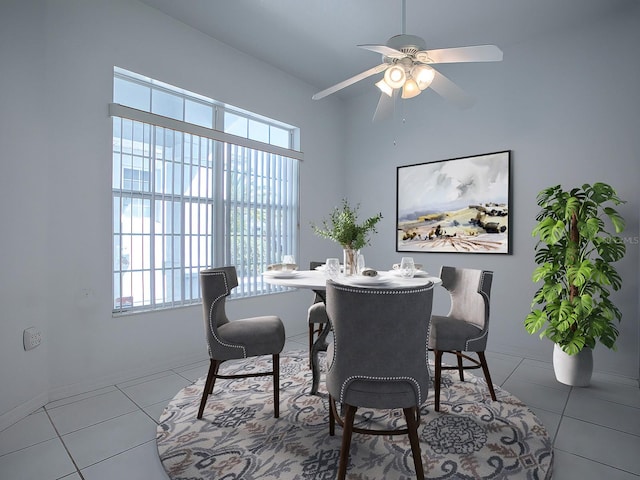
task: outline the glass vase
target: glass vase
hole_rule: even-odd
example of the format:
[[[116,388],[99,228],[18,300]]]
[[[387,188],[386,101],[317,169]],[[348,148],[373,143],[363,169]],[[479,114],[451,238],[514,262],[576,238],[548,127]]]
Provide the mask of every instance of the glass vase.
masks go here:
[[[344,276],[350,276],[358,274],[357,267],[357,261],[360,251],[360,250],[343,247],[343,254]]]

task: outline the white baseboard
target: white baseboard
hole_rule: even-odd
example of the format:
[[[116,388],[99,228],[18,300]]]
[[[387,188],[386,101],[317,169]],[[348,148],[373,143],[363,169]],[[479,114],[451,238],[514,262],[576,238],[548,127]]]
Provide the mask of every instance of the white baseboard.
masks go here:
[[[32,399],[1,415],[0,416],[0,431],[4,430],[37,410],[50,401],[46,392]]]
[[[209,356],[200,354],[192,355],[171,360],[152,366],[134,368],[97,378],[52,388],[47,392],[32,398],[6,413],[0,415],[0,432],[52,401],[96,390],[150,375],[192,364],[204,361],[209,361]]]
[[[126,382],[150,375],[159,373],[191,364],[209,360],[208,355],[200,353],[197,355],[191,355],[177,359],[173,359],[151,366],[133,368],[98,378],[94,378],[68,385],[59,386],[49,390],[49,402],[84,393],[110,386]]]

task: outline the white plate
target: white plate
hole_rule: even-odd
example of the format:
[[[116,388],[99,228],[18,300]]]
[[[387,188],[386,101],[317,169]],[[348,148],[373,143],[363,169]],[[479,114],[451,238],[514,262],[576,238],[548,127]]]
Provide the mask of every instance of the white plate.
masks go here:
[[[345,278],[345,282],[353,285],[362,286],[367,286],[384,285],[390,283],[390,279],[378,276],[372,277],[356,275]]]
[[[427,277],[429,276],[428,272],[427,272],[423,270],[416,270],[414,273],[414,277],[423,278],[423,277]],[[401,272],[398,270],[390,270],[389,273],[393,275],[398,277],[402,277]]]
[[[261,274],[264,276],[274,278],[286,279],[290,278],[294,278],[297,276],[298,272],[294,271],[280,271],[273,270],[269,271],[266,271]]]

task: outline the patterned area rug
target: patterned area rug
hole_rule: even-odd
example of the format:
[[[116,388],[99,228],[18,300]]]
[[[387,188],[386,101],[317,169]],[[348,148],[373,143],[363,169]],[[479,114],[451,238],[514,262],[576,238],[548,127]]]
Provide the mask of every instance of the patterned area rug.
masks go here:
[[[342,429],[336,425],[336,436],[329,436],[328,417],[328,399],[321,380],[319,396],[309,396],[311,377],[306,352],[286,352],[281,355],[281,384],[280,419],[273,419],[273,398],[270,377],[217,381],[201,421],[196,418],[205,378],[181,390],[168,405],[161,416],[157,432],[157,445],[162,464],[172,480],[332,479],[336,477],[341,441]],[[551,441],[542,423],[522,402],[496,386],[497,402],[491,401],[484,381],[465,372],[465,383],[445,372],[441,392],[441,412],[433,412],[433,389],[422,408],[419,430],[425,476],[430,479],[551,479],[553,453]],[[353,433],[347,478],[351,480],[405,480],[416,477],[407,436],[373,436]],[[359,409],[356,422],[362,426],[405,425],[402,410],[393,412]],[[271,363],[270,356],[244,361],[226,362],[221,368],[221,373],[269,370]]]

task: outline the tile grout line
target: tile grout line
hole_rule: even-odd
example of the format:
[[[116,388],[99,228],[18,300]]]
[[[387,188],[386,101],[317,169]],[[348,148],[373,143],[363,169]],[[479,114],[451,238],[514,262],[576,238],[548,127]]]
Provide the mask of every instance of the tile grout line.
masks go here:
[[[591,420],[587,420],[577,417],[571,415],[571,412],[567,412],[567,407],[571,398],[571,394],[575,391],[579,391],[580,387],[575,387],[571,386],[561,415],[561,419],[556,432],[556,436],[560,429],[562,421],[566,418],[586,423],[613,431],[629,435],[636,437],[640,437],[640,433],[633,433],[623,430]],[[614,401],[603,399],[597,399],[615,405],[619,405],[631,408],[638,409],[640,414],[640,408],[619,403]],[[555,436],[554,441],[555,443]]]
[[[525,359],[523,358],[525,357],[521,357],[520,360],[515,367],[504,380],[500,385],[500,387],[504,387],[503,386],[512,376],[517,369],[521,366]]]
[[[565,412],[574,387],[570,386],[569,388],[569,392],[566,397],[562,410],[560,414],[560,420],[557,427],[552,441],[552,445],[554,446],[554,451],[555,449],[555,442],[560,431],[563,422],[565,418]]]
[[[558,448],[557,450],[567,454],[593,462],[608,468],[611,468],[621,472],[627,473],[640,478],[640,475],[630,471],[621,468],[616,466],[607,464],[589,457],[584,456],[579,454]],[[556,447],[553,448],[556,450]]]
[[[44,411],[55,432],[63,446],[66,452],[76,470],[76,472],[79,476],[81,480],[86,480],[80,469],[79,466],[70,451],[58,429],[52,419],[45,405],[43,408]]]
[[[49,402],[41,407],[48,406],[52,410],[86,400],[98,397],[115,391],[115,385],[105,385],[107,386],[89,390],[66,397],[63,397]],[[67,402],[64,400],[70,400]]]
[[[141,443],[134,445],[127,449],[109,456],[102,459],[84,467],[84,469],[90,468],[103,462],[112,459],[116,457],[148,443],[155,442],[158,440],[154,437],[153,439],[147,440]],[[82,475],[80,470],[79,470],[82,480],[87,480]]]
[[[82,428],[68,433],[74,433],[86,428],[87,428],[133,413],[139,411],[152,420],[157,426],[159,423],[156,419],[152,418],[150,414],[141,406],[129,396],[117,385],[113,385],[114,388],[119,391],[136,406],[137,410],[120,415]],[[86,480],[82,472],[65,443],[57,428],[45,408],[45,411],[55,431],[76,468],[77,472],[82,480]],[[131,447],[126,450],[117,453],[108,457],[106,457],[92,464],[83,468],[88,468],[115,457],[147,443],[156,441],[158,439],[154,438]]]
[[[563,414],[562,419],[566,418],[591,425],[609,430],[614,432],[618,432],[622,434],[640,438],[640,434],[628,432],[628,431],[618,429],[608,425],[604,425],[596,422],[592,420],[587,420],[569,415],[570,414]],[[559,426],[558,429],[559,431]]]
[[[112,385],[116,391],[120,391],[125,397],[135,405],[136,409],[131,412],[124,413],[108,419],[103,420],[67,433],[64,435],[75,433],[84,429],[89,428],[138,411],[142,413],[152,420],[156,426],[160,423],[155,419],[140,405],[128,395],[117,385]],[[86,480],[79,466],[71,453],[58,429],[52,419],[45,405],[42,407],[62,444],[76,469],[76,473],[80,476],[81,480]],[[124,453],[152,441],[156,441],[156,439],[154,438],[133,446],[123,451],[102,459],[83,468],[88,468],[95,465]]]
[[[143,407],[140,405],[123,390],[119,387],[116,385],[115,387],[137,407],[139,411],[140,411],[149,418],[157,425],[160,425],[159,421],[153,418],[149,413],[145,411]],[[166,401],[170,401],[170,399]]]

